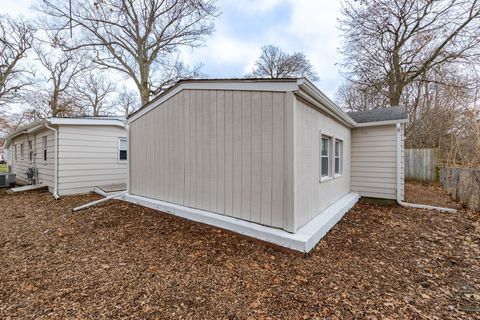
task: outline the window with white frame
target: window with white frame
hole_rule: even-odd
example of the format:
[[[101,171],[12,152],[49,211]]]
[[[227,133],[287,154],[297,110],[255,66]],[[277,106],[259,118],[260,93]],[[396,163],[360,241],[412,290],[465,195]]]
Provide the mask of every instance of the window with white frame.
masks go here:
[[[336,176],[341,175],[342,173],[343,167],[342,169],[343,163],[343,141],[337,139],[335,140],[335,144],[334,159],[335,171],[334,171]]]
[[[17,144],[15,144],[14,147],[14,160],[17,161],[18,159],[18,155]]]
[[[119,153],[118,157],[119,161],[126,161],[127,159],[128,145],[127,138],[119,138],[118,141],[119,141],[118,144]]]
[[[32,141],[30,140],[28,140],[28,158],[31,163],[33,160],[33,150]]]
[[[42,158],[45,163],[47,160],[47,136],[44,136],[42,139]]]
[[[324,135],[322,135],[321,138],[321,178],[325,178],[330,176],[330,172],[331,172],[330,168],[331,142],[332,138]]]
[[[22,161],[24,158],[24,143],[21,143],[20,146],[20,155]]]

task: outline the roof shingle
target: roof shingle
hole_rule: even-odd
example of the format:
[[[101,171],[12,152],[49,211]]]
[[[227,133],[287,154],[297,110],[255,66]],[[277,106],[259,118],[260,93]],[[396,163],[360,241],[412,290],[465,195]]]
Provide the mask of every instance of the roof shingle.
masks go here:
[[[363,111],[347,112],[350,117],[358,123],[376,122],[381,121],[398,120],[407,119],[406,109],[402,106],[393,107],[374,109]]]

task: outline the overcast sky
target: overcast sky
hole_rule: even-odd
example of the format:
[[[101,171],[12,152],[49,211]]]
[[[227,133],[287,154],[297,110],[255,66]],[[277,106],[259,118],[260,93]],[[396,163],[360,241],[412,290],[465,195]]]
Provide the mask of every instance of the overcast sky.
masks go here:
[[[193,49],[183,50],[182,59],[188,64],[203,64],[202,72],[211,78],[240,77],[250,72],[256,59],[259,55],[261,46],[268,44],[279,46],[288,53],[299,51],[303,52],[312,63],[320,78],[316,85],[329,96],[333,99],[336,91],[342,80],[336,63],[340,62],[340,56],[338,50],[340,43],[340,35],[337,29],[337,19],[340,14],[340,1],[324,0],[219,0],[218,4],[221,14],[216,23],[216,32],[207,41],[205,47]],[[34,16],[35,12],[29,8],[39,0],[0,0],[0,12],[16,16],[23,15],[28,18]]]

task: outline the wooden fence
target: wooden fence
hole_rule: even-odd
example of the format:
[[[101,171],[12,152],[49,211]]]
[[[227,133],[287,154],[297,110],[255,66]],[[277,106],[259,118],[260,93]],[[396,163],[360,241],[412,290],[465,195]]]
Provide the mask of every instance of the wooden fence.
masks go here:
[[[458,168],[445,167],[440,169],[440,181],[445,189],[452,197],[473,210],[480,211],[480,169]]]
[[[437,170],[439,159],[438,149],[405,149],[405,179],[409,180],[430,181],[437,181],[438,177]]]

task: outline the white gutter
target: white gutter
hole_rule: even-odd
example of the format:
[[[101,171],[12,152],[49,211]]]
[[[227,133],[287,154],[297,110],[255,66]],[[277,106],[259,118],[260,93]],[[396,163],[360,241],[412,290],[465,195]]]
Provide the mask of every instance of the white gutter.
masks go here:
[[[48,118],[48,122],[52,125],[90,125],[97,126],[95,125],[106,126],[117,126],[124,127],[124,119],[118,118],[107,118],[103,119],[93,118],[60,118],[52,117]]]
[[[49,126],[47,122],[45,122],[45,128],[49,129],[53,131],[54,131],[54,151],[55,154],[54,159],[54,190],[53,195],[55,199],[59,199],[58,190],[58,130],[54,128]]]
[[[130,133],[130,126],[128,121],[125,121],[125,126],[127,133],[127,191],[129,194],[130,190],[130,160],[131,154],[130,149],[131,151],[131,145],[130,140],[131,142]]]
[[[390,120],[382,121],[368,122],[358,123],[357,126],[360,127],[369,127],[376,126],[391,125],[399,123],[404,124],[404,123],[408,123],[408,119],[399,119],[397,120]]]
[[[397,122],[396,127],[396,137],[397,169],[397,201],[399,205],[403,207],[416,208],[424,209],[435,210],[443,212],[456,213],[457,211],[456,209],[440,207],[432,206],[428,205],[418,204],[407,203],[402,200],[401,183],[402,183],[401,168],[401,156],[402,158],[401,147],[402,137],[401,124]]]
[[[358,123],[354,121],[351,117],[342,110],[322,92],[307,79],[303,78],[297,81],[299,88],[305,92],[307,96],[308,96],[328,110],[329,113],[336,118],[339,119],[352,128],[358,127]],[[308,99],[305,95],[301,95],[304,99],[306,98]]]

